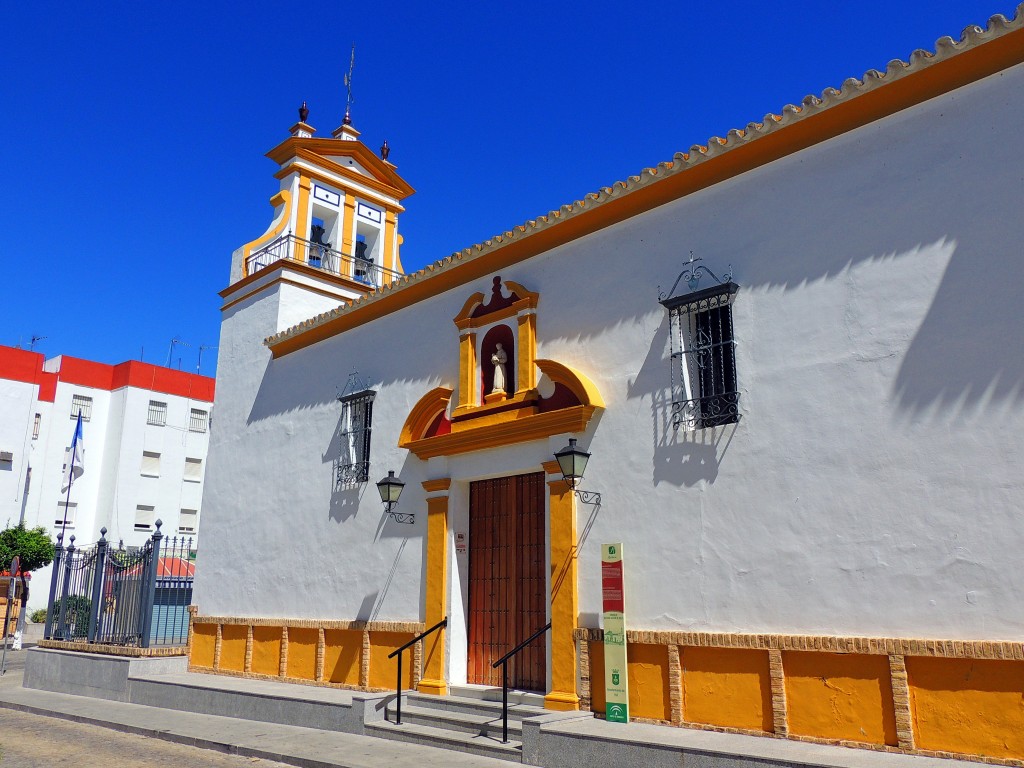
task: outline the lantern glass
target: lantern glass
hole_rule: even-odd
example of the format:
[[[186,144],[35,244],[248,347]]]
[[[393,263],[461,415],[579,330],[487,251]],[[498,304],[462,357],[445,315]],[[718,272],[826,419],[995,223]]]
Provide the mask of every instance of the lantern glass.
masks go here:
[[[389,505],[397,503],[404,487],[404,482],[399,479],[395,474],[393,470],[389,470],[388,475],[376,484],[381,498],[382,502]]]
[[[569,445],[554,454],[558,462],[565,481],[573,488],[583,476],[591,454],[576,446],[576,438],[570,438]]]

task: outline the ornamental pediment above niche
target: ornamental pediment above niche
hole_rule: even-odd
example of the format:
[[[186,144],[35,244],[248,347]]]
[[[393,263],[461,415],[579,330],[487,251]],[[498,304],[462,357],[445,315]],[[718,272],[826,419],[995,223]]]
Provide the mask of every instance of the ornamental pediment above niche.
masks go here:
[[[473,451],[565,433],[583,431],[597,409],[605,407],[600,394],[587,376],[557,361],[536,358],[537,319],[540,296],[517,283],[494,276],[489,295],[479,291],[469,296],[454,322],[458,330],[459,370],[457,390],[441,386],[425,394],[411,411],[402,430],[400,445],[422,458]]]

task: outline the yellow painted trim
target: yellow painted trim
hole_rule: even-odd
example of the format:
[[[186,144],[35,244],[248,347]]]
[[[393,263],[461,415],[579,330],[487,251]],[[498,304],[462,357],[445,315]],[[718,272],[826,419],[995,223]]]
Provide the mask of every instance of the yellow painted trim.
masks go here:
[[[590,379],[580,372],[570,367],[554,361],[545,359],[536,359],[535,363],[538,368],[553,381],[566,387],[585,405],[604,408],[605,404],[599,391]]]
[[[405,447],[422,439],[425,432],[433,422],[436,417],[448,407],[452,394],[452,389],[444,387],[437,387],[427,393],[414,405],[401,430],[399,441],[399,447]]]
[[[466,333],[460,336],[459,345],[459,394],[457,410],[472,407],[478,405],[477,365],[476,356],[476,333]]]
[[[549,536],[551,575],[550,615],[551,621],[550,639],[551,645],[550,663],[551,689],[545,697],[545,708],[558,710],[573,710],[579,708],[579,698],[576,692],[577,653],[574,633],[578,612],[578,551],[575,496],[564,480],[548,481],[549,493]]]
[[[539,395],[534,390],[525,392],[518,392],[511,397],[504,393],[491,393],[485,397],[484,404],[467,407],[459,406],[452,414],[454,422],[465,421],[471,417],[474,424],[478,425],[495,422],[502,419],[496,419],[489,421],[477,421],[493,413],[509,410],[515,405],[530,406],[535,406]]]
[[[565,207],[547,218],[547,226],[519,227],[513,237],[497,237],[453,256],[441,269],[433,265],[403,281],[402,287],[309,328],[268,343],[276,358],[486,276],[607,227],[888,116],[1024,61],[1024,27],[973,47],[863,92],[729,149],[704,156],[703,161],[689,166],[678,160],[662,164],[664,170],[652,169],[633,183],[617,185],[613,194],[588,196],[587,202]]]
[[[507,280],[503,282],[509,292],[517,295],[521,298],[513,305],[518,309],[522,309],[523,302],[527,302],[525,306],[534,309],[538,306],[540,294],[526,289],[520,284],[511,280]]]
[[[345,192],[359,197],[371,202],[385,210],[392,210],[398,213],[404,212],[405,208],[397,202],[392,194],[377,190],[367,183],[357,188],[357,183],[367,180],[367,178],[351,171],[345,174],[334,174],[317,167],[314,163],[319,162],[302,156],[294,162],[282,168],[274,174],[275,178],[282,179],[292,174],[305,174],[312,180],[319,181],[340,189]]]
[[[560,466],[556,460],[551,460],[542,462],[542,468],[547,475],[561,476],[561,470]]]
[[[303,171],[315,177],[321,177],[326,181],[328,177],[321,175],[325,172],[362,186],[370,191],[375,192],[393,200],[393,205],[398,205],[398,201],[408,196],[399,188],[370,176],[365,176],[343,165],[311,152],[301,149],[293,156],[298,160],[306,162],[314,167],[307,169],[303,167]],[[317,167],[322,170],[318,175],[315,171]],[[283,171],[292,166],[284,166]]]
[[[597,408],[581,405],[550,412],[531,415],[517,420],[477,427],[459,432],[400,443],[400,447],[408,449],[421,459],[427,459],[436,456],[454,455],[540,439],[567,432],[581,432],[585,430]]]
[[[424,481],[422,482],[422,486],[426,492],[431,493],[446,491],[450,490],[451,482],[451,478],[440,478]]]
[[[281,213],[277,215],[266,232],[258,238],[248,243],[243,246],[243,262],[242,266],[243,272],[247,274],[247,261],[253,250],[277,238],[285,229],[289,220],[291,194],[289,190],[285,189],[272,196],[269,203],[276,209],[281,206]]]
[[[446,617],[447,594],[448,495],[427,497],[427,514],[424,617],[426,626],[432,627]],[[423,677],[418,685],[421,692],[446,696],[448,692],[445,670],[445,642],[447,630],[442,628],[423,640]],[[441,490],[441,484],[446,490],[450,485],[450,478],[426,481],[421,484],[426,492]]]
[[[395,236],[397,219],[394,213],[390,211],[386,211],[384,215],[384,237],[382,257],[381,261],[388,270],[396,271],[395,256]]]
[[[534,364],[536,357],[536,314],[531,313],[518,315],[517,363],[517,378],[519,386],[516,395],[523,394],[534,389],[537,383],[537,378]]]
[[[344,198],[342,216],[342,253],[347,254],[354,257],[355,219],[355,210],[356,202],[353,196],[347,193]],[[343,269],[347,271],[350,277],[353,263],[351,260],[345,260]]]
[[[346,297],[340,297],[333,294],[290,279],[281,275],[271,279],[267,283],[241,295],[236,295],[240,291],[275,269],[279,270],[286,267],[361,295],[373,290],[363,284],[345,277],[330,274],[291,259],[282,259],[244,278],[218,294],[223,298],[234,296],[231,300],[222,305],[221,312],[278,282],[292,284],[307,290],[337,299],[340,306],[353,299]]]
[[[293,258],[302,263],[308,263],[307,248],[301,241],[308,240],[309,234],[309,223],[310,214],[309,203],[311,188],[310,179],[308,175],[300,173],[298,185],[299,193],[294,233],[300,241],[296,243]]]
[[[386,163],[360,141],[344,140],[340,141],[324,137],[289,137],[265,155],[281,165],[293,157],[299,157],[322,163],[326,167],[337,167],[346,170],[343,166],[327,159],[328,156],[350,156],[374,176],[367,177],[351,172],[360,179],[367,179],[381,186],[393,189],[397,198],[402,199],[416,192],[395,170],[393,165]]]
[[[476,292],[467,299],[462,308],[453,321],[460,330],[471,327],[472,314],[479,305],[482,304],[485,298],[485,294],[481,292]]]

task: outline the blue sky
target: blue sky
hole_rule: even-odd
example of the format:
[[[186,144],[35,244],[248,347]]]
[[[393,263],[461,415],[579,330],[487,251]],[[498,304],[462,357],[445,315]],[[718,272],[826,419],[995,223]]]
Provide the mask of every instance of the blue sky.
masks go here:
[[[262,155],[286,137],[303,99],[310,105],[309,121],[324,136],[338,126],[344,111],[343,75],[353,41],[356,45],[353,123],[373,150],[386,138],[399,172],[417,189],[400,220],[403,262],[409,272],[518,224],[774,111],[920,48],[933,50],[936,39],[1015,8],[1004,0],[896,0],[890,3],[647,4],[597,1],[586,3],[273,3],[254,0],[243,3],[16,3],[5,9],[0,38],[0,139],[5,147],[5,180],[0,190],[1,344],[27,346],[32,335],[46,336],[35,348],[49,356],[62,353],[112,363],[134,358],[165,365],[172,337],[191,344],[177,348],[171,365],[196,371],[198,346],[218,344],[220,299],[233,249],[263,233],[270,221],[275,165]],[[204,352],[201,372],[213,376],[216,352]]]

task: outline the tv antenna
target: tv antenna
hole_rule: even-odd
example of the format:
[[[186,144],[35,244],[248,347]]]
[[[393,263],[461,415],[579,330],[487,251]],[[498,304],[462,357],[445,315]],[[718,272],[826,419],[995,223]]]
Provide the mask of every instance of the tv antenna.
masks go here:
[[[34,335],[30,337],[30,344],[29,351],[33,351],[37,343],[48,338],[49,337],[44,336]]]
[[[172,363],[173,353],[176,346],[184,346],[189,347],[191,345],[175,336],[170,343],[166,367],[170,368]]]
[[[200,345],[199,347],[197,369],[197,374],[201,373],[200,372],[202,356],[204,350],[217,349],[217,345]]]
[[[354,42],[352,45],[349,70],[344,76],[343,80],[347,91],[346,108],[343,120],[343,125],[350,125],[352,121],[351,118],[351,106],[354,100],[352,93],[352,80],[354,68],[355,50]]]

